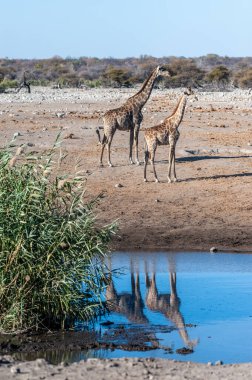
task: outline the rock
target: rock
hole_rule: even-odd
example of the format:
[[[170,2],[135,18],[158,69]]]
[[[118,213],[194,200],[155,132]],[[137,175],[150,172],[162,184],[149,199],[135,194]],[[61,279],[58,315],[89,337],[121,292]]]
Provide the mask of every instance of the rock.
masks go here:
[[[12,366],[10,369],[10,372],[14,374],[18,374],[22,372],[21,371],[20,368],[16,366]]]
[[[109,321],[101,322],[100,325],[103,326],[109,326],[115,323],[113,322],[112,322],[108,320]]]
[[[218,251],[218,249],[217,248],[213,246],[213,247],[210,248],[210,252],[213,253],[219,252]]]
[[[18,138],[16,137],[21,136],[21,133],[19,132],[15,132],[13,135],[13,139]]]
[[[59,112],[57,114],[56,112],[56,116],[59,118],[61,118],[65,117],[65,112]]]
[[[47,364],[46,360],[42,358],[39,358],[35,360],[35,362],[38,368],[39,367],[43,367],[47,365]]]
[[[215,365],[218,366],[223,365],[223,362],[220,360],[219,360],[215,362]]]
[[[123,186],[123,185],[119,183],[114,186],[117,188],[122,188]]]
[[[70,139],[74,138],[74,133],[70,133],[63,138],[65,139]]]

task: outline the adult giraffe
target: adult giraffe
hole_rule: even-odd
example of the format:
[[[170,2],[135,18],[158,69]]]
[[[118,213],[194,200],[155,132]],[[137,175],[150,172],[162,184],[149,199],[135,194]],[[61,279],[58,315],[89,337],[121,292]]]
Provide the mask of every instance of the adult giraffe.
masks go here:
[[[102,140],[100,137],[99,129],[96,129],[100,143],[102,144],[100,159],[100,165],[103,166],[103,154],[105,146],[107,145],[108,153],[108,164],[111,168],[112,166],[110,155],[110,149],[113,137],[116,130],[130,131],[129,156],[130,163],[133,164],[132,155],[133,142],[135,146],[136,163],[139,164],[138,153],[138,136],[141,123],[143,119],[142,109],[149,98],[155,82],[158,76],[171,77],[169,72],[164,66],[157,66],[147,78],[138,92],[127,100],[123,105],[115,109],[110,110],[106,112],[103,118],[104,126],[104,134]]]

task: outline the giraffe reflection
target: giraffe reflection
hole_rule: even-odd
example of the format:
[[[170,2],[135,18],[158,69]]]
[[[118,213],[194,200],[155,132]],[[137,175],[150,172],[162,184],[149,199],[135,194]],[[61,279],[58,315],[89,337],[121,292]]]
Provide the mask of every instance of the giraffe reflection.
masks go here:
[[[134,323],[145,324],[150,323],[143,310],[147,308],[153,311],[162,313],[167,318],[171,321],[178,331],[185,345],[190,348],[192,348],[199,342],[196,340],[190,340],[186,327],[184,319],[180,310],[180,300],[177,294],[176,281],[176,273],[173,266],[170,264],[169,278],[170,290],[170,294],[160,294],[157,287],[156,280],[156,274],[154,270],[150,278],[147,268],[147,264],[145,261],[145,276],[146,292],[145,303],[142,296],[140,288],[139,274],[138,269],[135,273],[132,263],[130,276],[131,280],[131,288],[130,292],[119,294],[116,289],[112,278],[106,290],[106,298],[109,310],[123,315],[130,321]]]
[[[169,272],[170,288],[170,294],[159,294],[156,283],[156,275],[154,272],[150,281],[147,271],[146,274],[146,285],[147,289],[146,300],[146,305],[150,310],[162,313],[166,317],[176,326],[180,335],[186,346],[193,348],[197,344],[197,340],[190,340],[186,328],[184,319],[180,310],[180,300],[177,294],[176,283],[176,272]]]
[[[129,321],[137,323],[147,323],[148,321],[143,311],[144,307],[144,302],[142,298],[140,290],[139,277],[139,273],[136,273],[136,278],[135,275],[131,269],[131,293],[126,293],[119,295],[118,294],[115,288],[112,278],[106,290],[106,299],[108,303],[108,307],[110,311],[113,311],[125,315]]]

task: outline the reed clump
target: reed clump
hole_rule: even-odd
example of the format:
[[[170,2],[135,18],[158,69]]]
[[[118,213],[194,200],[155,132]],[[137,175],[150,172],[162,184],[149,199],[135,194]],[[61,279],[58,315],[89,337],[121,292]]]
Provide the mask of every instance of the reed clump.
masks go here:
[[[58,148],[56,143],[50,153],[37,160],[27,160],[23,158],[21,163],[18,157],[9,153],[7,149],[0,154],[0,332],[11,332],[24,331],[28,329],[51,328],[64,328],[73,324],[77,320],[90,320],[105,310],[101,295],[108,282],[110,275],[104,261],[106,255],[108,243],[115,230],[115,224],[100,228],[96,227],[92,206],[98,199],[88,203],[84,202],[85,178],[78,172],[69,180],[56,177],[53,169],[55,152]]]

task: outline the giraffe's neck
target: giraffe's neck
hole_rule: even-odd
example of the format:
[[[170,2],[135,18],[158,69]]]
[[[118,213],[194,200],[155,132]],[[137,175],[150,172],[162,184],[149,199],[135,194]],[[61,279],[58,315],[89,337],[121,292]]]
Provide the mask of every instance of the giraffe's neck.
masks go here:
[[[155,69],[146,80],[143,85],[141,89],[139,90],[137,94],[134,95],[128,99],[127,103],[137,107],[140,109],[143,107],[149,98],[155,81],[157,76],[157,70]]]
[[[178,105],[174,113],[169,119],[169,120],[175,128],[177,128],[181,122],[184,114],[187,101],[187,95],[183,95],[179,101]]]

